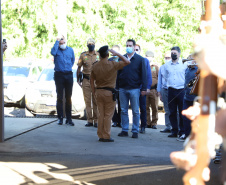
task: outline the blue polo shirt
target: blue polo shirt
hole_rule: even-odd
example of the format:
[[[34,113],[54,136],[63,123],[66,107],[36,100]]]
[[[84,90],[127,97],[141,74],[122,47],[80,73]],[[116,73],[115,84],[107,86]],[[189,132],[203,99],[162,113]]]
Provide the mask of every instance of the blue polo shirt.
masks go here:
[[[143,57],[135,53],[134,54],[130,60],[131,63],[123,68],[123,69],[118,71],[117,80],[117,87],[130,90],[131,89],[140,89],[141,87],[141,91],[146,91],[147,89],[147,79],[146,64]],[[126,57],[127,57],[127,55],[123,55]]]
[[[51,48],[51,53],[54,57],[54,62],[55,66],[54,70],[58,72],[68,72],[72,71],[72,67],[73,67],[75,61],[75,57],[73,49],[70,47],[66,46],[66,48],[67,49],[63,50],[59,47],[59,41],[56,41],[52,49]]]

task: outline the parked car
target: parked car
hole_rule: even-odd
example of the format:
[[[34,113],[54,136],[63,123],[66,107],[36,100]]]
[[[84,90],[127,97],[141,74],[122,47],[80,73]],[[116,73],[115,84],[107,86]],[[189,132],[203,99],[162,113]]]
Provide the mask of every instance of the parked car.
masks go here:
[[[38,114],[53,115],[57,114],[56,109],[56,102],[57,98],[55,85],[54,76],[54,65],[50,65],[42,71],[37,81],[35,82],[27,89],[25,97],[26,106],[25,111],[26,116],[34,116]],[[73,68],[73,72],[74,82],[73,86],[72,103],[72,116],[79,116],[83,118],[87,117],[86,116],[85,111],[85,105],[83,95],[82,88],[78,85],[76,75],[76,68]]]
[[[41,72],[41,67],[36,65],[18,62],[4,62],[3,65],[4,86],[4,103],[7,104],[18,104],[22,107],[25,107],[25,93],[28,86],[35,81],[36,81]]]

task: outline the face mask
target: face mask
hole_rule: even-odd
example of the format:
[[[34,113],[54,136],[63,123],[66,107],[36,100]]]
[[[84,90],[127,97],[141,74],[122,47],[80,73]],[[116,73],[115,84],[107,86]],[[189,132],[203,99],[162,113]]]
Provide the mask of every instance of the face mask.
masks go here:
[[[131,47],[126,47],[126,52],[129,54],[133,53],[133,48]]]
[[[174,61],[177,60],[177,55],[175,54],[171,54],[172,61],[173,59]]]
[[[93,51],[95,47],[95,45],[89,45],[87,46],[89,50],[89,51]]]
[[[64,50],[65,48],[66,50],[66,44],[63,44],[59,46],[60,48]]]
[[[139,55],[140,55],[138,51],[135,52]]]
[[[171,60],[165,60],[165,63],[169,62]]]

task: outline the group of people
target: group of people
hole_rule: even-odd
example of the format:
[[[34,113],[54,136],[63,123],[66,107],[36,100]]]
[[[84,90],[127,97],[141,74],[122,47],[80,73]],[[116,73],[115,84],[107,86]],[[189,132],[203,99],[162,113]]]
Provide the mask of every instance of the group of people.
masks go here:
[[[154,62],[154,51],[147,51],[144,58],[140,55],[141,51],[141,47],[132,39],[126,40],[126,55],[120,55],[120,46],[114,45],[111,50],[108,46],[103,46],[97,52],[95,49],[95,40],[91,38],[87,42],[88,51],[81,53],[78,63],[77,76],[77,82],[82,87],[86,108],[87,122],[85,126],[89,127],[92,126],[97,127],[97,134],[100,142],[112,142],[115,140],[111,138],[111,122],[113,127],[118,126],[122,128],[118,136],[127,138],[129,129],[129,123],[128,110],[130,105],[132,109],[133,120],[132,129],[132,138],[138,138],[138,133],[145,133],[145,128],[157,129],[158,113],[158,101],[159,97],[164,102],[166,128],[159,132],[171,134],[167,137],[177,137],[181,142],[188,136],[191,130],[191,123],[182,116],[182,110],[191,105],[194,99],[194,95],[190,95],[191,88],[187,84],[194,78],[197,67],[195,62],[191,56],[184,64],[180,57],[181,52],[179,47],[173,47],[170,52],[165,53],[165,64],[159,68]],[[66,45],[66,41],[64,37],[58,37],[50,53],[54,56],[55,71],[54,76],[57,94],[57,102],[58,124],[63,125],[63,91],[65,88],[66,106],[66,124],[74,126],[71,116],[71,100],[73,81],[72,67],[74,64],[75,58],[73,49]],[[152,116],[150,116],[150,106],[152,110]]]

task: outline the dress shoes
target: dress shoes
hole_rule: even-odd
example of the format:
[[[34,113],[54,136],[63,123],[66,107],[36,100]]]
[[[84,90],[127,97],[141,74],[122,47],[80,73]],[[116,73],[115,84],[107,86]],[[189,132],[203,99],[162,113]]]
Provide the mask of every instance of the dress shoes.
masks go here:
[[[133,133],[132,136],[132,138],[138,138],[138,133]]]
[[[143,134],[145,133],[145,128],[143,127],[142,126],[139,132]]]
[[[161,133],[171,133],[171,130],[170,130],[166,128],[164,130],[160,130]]]
[[[113,122],[112,127],[117,127],[117,122]]]
[[[122,131],[117,135],[120,137],[127,137],[128,136],[128,132]]]
[[[85,126],[88,127],[93,126],[93,123],[88,122]]]
[[[73,124],[72,120],[68,120],[70,121],[66,120],[65,124],[72,126],[74,126],[74,122]]]
[[[156,125],[154,125],[150,128],[154,129],[157,129]]]
[[[168,137],[173,138],[177,138],[177,134],[172,134],[168,135]]]
[[[99,138],[99,141],[102,142],[103,142],[104,139],[103,138]]]
[[[117,123],[117,127],[120,127],[121,129],[121,124],[119,123]]]
[[[147,128],[152,128],[152,126],[151,125],[147,125]]]
[[[177,141],[184,142],[185,141],[187,137],[186,138],[185,134],[182,134],[178,139],[177,137]]]
[[[102,142],[114,142],[114,139],[112,138],[108,138],[110,139],[103,139]]]
[[[98,124],[96,123],[94,123],[94,127],[98,128],[96,127],[98,127]]]
[[[58,119],[57,123],[58,125],[62,125],[63,123],[63,119]]]

